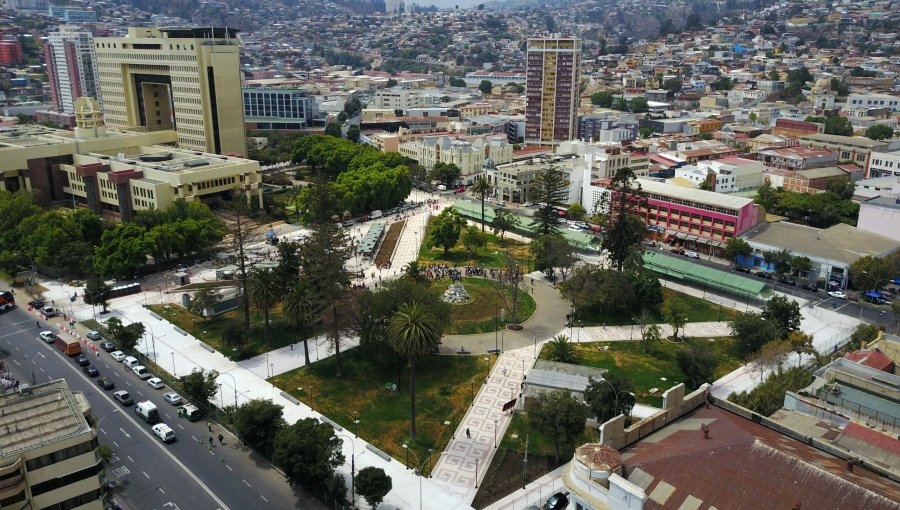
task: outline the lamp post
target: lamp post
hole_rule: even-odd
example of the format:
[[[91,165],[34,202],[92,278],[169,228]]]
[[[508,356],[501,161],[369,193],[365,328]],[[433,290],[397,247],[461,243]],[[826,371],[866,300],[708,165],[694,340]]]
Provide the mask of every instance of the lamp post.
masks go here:
[[[107,413],[98,420],[95,425],[95,428],[99,430],[99,426],[104,419],[113,414],[119,413],[119,409],[113,409],[111,412]]]
[[[171,352],[171,353],[173,364],[173,377],[177,377],[176,370],[175,362],[174,351]]]
[[[478,458],[475,458],[475,480],[474,480],[476,490],[478,487]]]
[[[614,412],[618,414],[618,399],[619,395],[623,393],[631,395],[633,398],[636,395],[632,392],[624,390],[618,391],[616,389],[607,379],[600,377],[598,380],[606,383],[612,388],[615,393],[614,402]]]
[[[34,369],[35,358],[36,356],[31,358],[26,354],[24,355],[25,359],[29,359],[31,362],[31,366],[32,384],[36,386],[36,379]],[[37,355],[43,358],[47,358],[42,353],[38,353]]]
[[[220,372],[219,377],[224,376],[228,376],[232,378],[234,387],[234,393],[235,407],[237,407],[238,400],[237,395],[238,391],[237,390],[236,380],[232,374],[228,373],[221,373]],[[223,404],[224,406],[224,401]]]
[[[420,510],[423,508],[422,495],[422,468],[429,460],[433,455],[433,449],[429,449],[429,454],[421,463],[413,450],[412,453],[416,462],[416,474],[419,480],[419,504]],[[408,455],[411,451],[411,448],[405,443],[401,445],[407,452],[407,461],[408,459]],[[440,455],[444,455],[445,452],[441,452]],[[477,480],[476,482],[476,489],[477,487]]]
[[[343,434],[336,434],[339,436],[344,438],[350,442],[352,450],[351,457],[351,501],[353,506],[355,507],[355,457],[356,459],[355,450],[355,444],[352,439],[348,436]]]
[[[496,420],[493,420],[494,426],[493,430],[494,434],[494,446],[495,450],[497,447],[497,426],[498,420],[494,419]]]
[[[533,357],[536,358],[536,336],[533,336],[534,345],[533,350]]]

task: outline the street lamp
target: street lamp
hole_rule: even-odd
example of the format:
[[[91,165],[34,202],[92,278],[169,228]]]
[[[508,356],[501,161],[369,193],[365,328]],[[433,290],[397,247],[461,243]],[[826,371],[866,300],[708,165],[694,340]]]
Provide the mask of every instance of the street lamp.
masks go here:
[[[496,420],[493,420],[494,424],[493,433],[494,431],[494,447],[496,450],[497,446],[497,426],[498,420],[494,419]]]
[[[173,377],[177,377],[176,371],[175,360],[174,351],[171,352],[171,353],[173,364]]]
[[[416,474],[419,479],[419,503],[420,510],[422,510],[422,468],[429,460],[433,455],[433,449],[429,449],[429,454],[421,463],[415,453],[405,442],[402,446],[409,454],[411,451],[416,462]],[[444,455],[446,453],[441,451],[440,455]],[[477,487],[477,479],[476,481],[476,489]],[[476,468],[476,474],[477,472],[477,466]]]
[[[31,367],[32,383],[34,385],[36,385],[36,379],[34,369],[35,358],[31,358],[26,354],[24,355],[25,359],[30,359],[31,363]],[[37,355],[43,358],[47,358],[42,353],[38,353]]]
[[[95,428],[99,430],[99,426],[104,419],[113,414],[119,413],[119,409],[113,409],[111,412],[107,413],[98,420],[95,425]]]
[[[615,393],[614,402],[614,412],[618,414],[618,399],[619,395],[623,393],[628,394],[635,398],[636,398],[634,393],[626,390],[617,391],[615,387],[606,379],[601,376],[598,380],[606,383],[612,388]]]
[[[232,374],[228,373],[219,373],[219,377],[228,375],[227,376],[231,377],[233,381],[234,393],[235,407],[237,407],[238,401],[237,392],[238,394],[236,380],[234,376]],[[224,403],[223,401],[223,405],[224,407]],[[220,399],[221,401],[221,396]]]
[[[352,450],[351,457],[351,501],[355,507],[355,457],[356,459],[355,450],[355,444],[352,439],[348,436],[343,434],[336,434],[339,436],[347,439],[351,445]],[[404,443],[404,447],[406,446]]]

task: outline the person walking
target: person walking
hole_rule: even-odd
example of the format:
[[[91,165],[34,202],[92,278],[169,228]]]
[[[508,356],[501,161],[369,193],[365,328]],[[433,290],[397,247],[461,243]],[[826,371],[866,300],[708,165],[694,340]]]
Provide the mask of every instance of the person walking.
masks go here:
[[[218,436],[218,439],[221,446],[223,443],[224,438],[223,434],[220,433]]]
[[[471,435],[470,430],[468,427],[466,430],[466,435],[467,439],[471,439]]]

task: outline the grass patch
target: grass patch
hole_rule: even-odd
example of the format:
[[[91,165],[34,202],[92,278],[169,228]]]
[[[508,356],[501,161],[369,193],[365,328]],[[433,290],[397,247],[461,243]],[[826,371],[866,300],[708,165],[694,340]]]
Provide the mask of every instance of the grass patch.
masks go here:
[[[686,382],[688,392],[695,390],[686,381],[686,377],[677,364],[676,355],[683,345],[663,340],[659,342],[648,352],[642,352],[640,341],[623,341],[574,344],[580,365],[606,369],[624,377],[634,384],[638,403],[660,407],[662,403],[662,393],[680,382]],[[731,337],[693,339],[688,341],[704,342],[716,353],[719,363],[714,374],[715,380],[738,368],[742,363],[736,339]],[[540,359],[549,359],[548,352],[545,348],[540,355]],[[651,388],[658,388],[658,392],[650,393]],[[608,350],[599,350],[603,346],[608,346]]]
[[[662,291],[664,301],[676,297],[687,303],[688,313],[688,322],[699,322],[732,321],[738,312],[733,309],[710,302],[701,298],[686,294],[664,287]],[[608,309],[595,306],[580,307],[577,314],[576,321],[580,321],[585,326],[595,326],[603,324],[612,326],[617,325],[627,325],[636,323],[634,316],[641,311],[636,309],[632,314],[612,312]],[[660,324],[664,323],[661,313],[654,315],[654,322]]]
[[[487,242],[486,246],[477,250],[474,254],[467,251],[460,240],[447,254],[441,247],[428,248],[427,244],[431,223],[430,219],[426,228],[419,254],[419,262],[425,266],[429,263],[440,264],[446,264],[451,267],[460,267],[468,265],[498,268],[507,268],[506,255],[507,249],[517,263],[530,269],[532,261],[529,253],[527,244],[508,238],[502,239],[486,230]]]
[[[507,324],[512,324],[511,315],[508,311],[505,321],[496,321],[495,316],[501,309],[506,308],[506,304],[496,289],[497,282],[481,278],[463,278],[462,282],[470,297],[470,303],[455,305],[451,305],[451,318],[452,322],[446,334],[472,334],[496,331],[498,323],[502,328]],[[536,307],[534,299],[524,291],[520,293],[517,315],[519,324],[523,322],[534,314]],[[435,281],[430,287],[437,295],[441,295],[450,286],[450,281]]]
[[[405,462],[407,453],[401,445],[409,442],[409,375],[405,362],[384,362],[362,348],[355,348],[342,354],[343,378],[336,378],[334,356],[313,364],[309,369],[301,368],[276,376],[270,380],[274,384],[400,461]],[[429,455],[428,449],[433,449],[435,453],[424,470],[427,476],[440,452],[445,448],[471,401],[471,395],[479,390],[488,372],[488,363],[483,356],[429,356],[417,364],[417,441],[410,445],[421,462]],[[398,383],[398,375],[400,383],[397,392],[385,390],[385,383]],[[409,461],[412,466],[414,456],[410,454]]]
[[[265,333],[263,314],[252,309],[248,340],[240,347],[225,345],[222,339],[222,331],[237,321],[242,321],[242,311],[240,307],[224,314],[206,319],[195,315],[180,305],[166,305],[151,305],[147,307],[159,315],[215,349],[233,361],[240,361],[299,341],[299,337],[282,318],[280,305],[270,312],[270,322],[267,343]]]

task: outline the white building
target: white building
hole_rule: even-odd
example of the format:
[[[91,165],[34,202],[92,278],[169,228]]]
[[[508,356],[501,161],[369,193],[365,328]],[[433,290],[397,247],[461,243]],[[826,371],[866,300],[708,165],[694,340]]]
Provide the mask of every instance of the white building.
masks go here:
[[[855,109],[862,108],[884,108],[889,109],[894,112],[900,112],[900,97],[886,94],[866,93],[868,94],[850,94],[847,100],[847,108]]]
[[[591,169],[591,180],[605,179],[613,177],[616,171],[624,167],[629,167],[637,176],[646,175],[649,171],[649,156],[646,152],[625,150],[623,146],[617,143],[587,142],[577,140],[561,143],[556,150],[556,154],[562,156],[580,156],[587,167]]]
[[[419,140],[400,144],[398,152],[402,155],[415,160],[427,169],[433,168],[436,163],[455,164],[460,170],[460,177],[459,182],[463,184],[471,184],[482,171],[487,159],[492,160],[496,164],[504,164],[512,161],[513,148],[503,135],[498,136],[492,135],[483,137],[454,138],[447,136],[427,136]]]
[[[430,97],[423,94],[418,90],[393,87],[392,88],[382,89],[375,92],[374,99],[372,107],[376,109],[408,110],[412,108],[423,108],[431,105]]]
[[[60,26],[59,31],[49,34],[44,48],[47,65],[47,71],[54,111],[74,114],[75,101],[81,97],[100,98],[100,84],[93,34],[76,26]]]
[[[900,152],[872,152],[870,155],[868,173],[868,177],[880,177],[885,176],[900,175]]]
[[[900,199],[898,193],[900,189],[900,184],[895,184],[893,193],[888,196],[878,196],[861,202],[859,212],[857,228],[883,236],[900,242]]]
[[[718,160],[702,161],[676,169],[675,178],[687,179],[699,187],[702,182],[714,179],[715,185],[709,190],[721,193],[732,193],[740,191],[755,189],[762,186],[766,167],[760,162],[734,157],[729,157]]]

